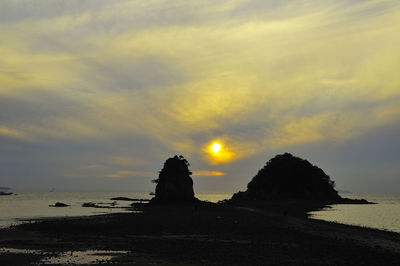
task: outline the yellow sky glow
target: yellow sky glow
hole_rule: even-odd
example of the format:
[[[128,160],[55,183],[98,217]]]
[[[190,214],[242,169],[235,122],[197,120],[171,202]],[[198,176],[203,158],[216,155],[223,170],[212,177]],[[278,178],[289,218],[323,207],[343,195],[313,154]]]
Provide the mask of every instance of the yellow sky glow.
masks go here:
[[[219,141],[213,141],[212,143],[208,144],[206,148],[204,150],[204,155],[206,159],[207,160],[213,164],[216,164],[227,163],[235,159],[234,157],[235,155],[223,142]]]
[[[229,163],[256,153],[313,143],[328,141],[344,141],[355,138],[379,127],[398,124],[400,115],[400,34],[400,7],[397,1],[360,1],[347,5],[345,1],[314,1],[304,5],[297,2],[263,8],[241,9],[248,1],[218,1],[211,6],[190,1],[175,4],[161,1],[116,3],[110,1],[93,9],[63,13],[58,16],[20,18],[0,24],[1,43],[0,48],[0,97],[28,108],[19,112],[0,110],[10,118],[0,122],[0,136],[16,139],[43,142],[50,140],[73,141],[97,140],[103,143],[122,138],[148,137],[167,149],[201,158],[203,162],[215,165]],[[213,136],[221,136],[222,131],[224,135],[217,152],[210,141]],[[127,148],[123,145],[109,157],[120,158]],[[129,176],[130,172],[114,172],[108,177]],[[114,164],[130,164],[129,160],[120,160]],[[150,16],[154,10],[162,10],[157,16]],[[138,155],[131,155],[133,161],[141,160]],[[149,14],[150,18],[144,17],[139,14]]]

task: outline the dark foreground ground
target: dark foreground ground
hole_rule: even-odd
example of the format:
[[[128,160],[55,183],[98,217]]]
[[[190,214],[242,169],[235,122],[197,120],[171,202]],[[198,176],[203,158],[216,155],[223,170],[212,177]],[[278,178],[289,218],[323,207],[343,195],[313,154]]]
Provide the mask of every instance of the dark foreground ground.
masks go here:
[[[129,251],[116,257],[105,263],[115,265],[400,265],[400,234],[313,220],[305,217],[304,212],[307,208],[302,208],[298,203],[289,202],[283,205],[275,204],[244,204],[240,207],[236,206],[208,204],[145,207],[143,213],[121,214],[63,219],[47,220],[35,223],[21,225],[7,230],[0,230],[0,247],[40,250],[57,255],[61,251],[74,252],[81,250],[102,250]],[[0,265],[37,265],[44,256],[44,253],[28,254],[16,254],[11,252],[0,254]]]

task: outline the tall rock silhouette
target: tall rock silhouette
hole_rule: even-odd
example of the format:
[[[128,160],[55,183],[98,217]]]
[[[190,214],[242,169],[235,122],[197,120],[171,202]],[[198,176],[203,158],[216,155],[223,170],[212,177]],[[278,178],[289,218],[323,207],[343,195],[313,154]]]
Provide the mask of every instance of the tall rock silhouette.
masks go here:
[[[153,201],[158,202],[189,202],[195,200],[193,188],[193,179],[189,176],[193,173],[191,173],[188,168],[189,164],[187,160],[181,155],[179,156],[175,155],[174,157],[167,159],[161,171],[160,171],[158,179],[152,181],[158,185],[156,185],[155,196]]]
[[[264,167],[258,171],[257,175],[247,184],[247,191],[235,193],[232,199],[260,200],[273,199],[299,199],[310,200],[337,201],[342,199],[334,188],[334,183],[329,176],[325,174],[323,170],[307,161],[298,157],[287,153],[276,156],[266,163]]]

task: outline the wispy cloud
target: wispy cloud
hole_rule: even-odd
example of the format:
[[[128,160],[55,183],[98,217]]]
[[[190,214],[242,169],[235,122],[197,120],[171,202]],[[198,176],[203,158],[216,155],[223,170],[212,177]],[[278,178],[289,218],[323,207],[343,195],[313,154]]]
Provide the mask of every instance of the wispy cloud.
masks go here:
[[[119,171],[109,174],[104,175],[105,177],[110,178],[120,178],[137,177],[135,176],[144,177],[149,177],[154,176],[154,173],[152,172],[143,172],[124,170],[119,170]]]
[[[308,144],[337,142],[341,143],[365,136],[377,129],[399,124],[400,104],[400,54],[398,50],[400,46],[400,4],[396,1],[348,1],[251,1],[241,0],[200,2],[196,1],[85,1],[69,0],[52,2],[46,1],[16,1],[0,2],[0,32],[2,39],[0,46],[0,137],[44,145],[57,157],[64,147],[87,145],[69,154],[71,158],[79,157],[87,163],[109,165],[108,172],[95,172],[112,179],[143,175],[142,170],[160,167],[160,161],[176,153],[192,158],[191,162],[207,169],[211,164],[230,164],[272,151],[293,148]],[[206,148],[212,140],[222,139],[230,156],[228,160],[211,160]],[[138,171],[129,173],[132,169],[131,162]]]
[[[0,138],[1,136],[5,137],[18,139],[23,140],[30,140],[30,137],[26,134],[25,133],[18,130],[13,129],[5,126],[1,126],[0,124]]]
[[[224,176],[225,174],[224,172],[216,171],[212,171],[203,170],[199,171],[194,171],[192,175],[195,177],[215,177]]]

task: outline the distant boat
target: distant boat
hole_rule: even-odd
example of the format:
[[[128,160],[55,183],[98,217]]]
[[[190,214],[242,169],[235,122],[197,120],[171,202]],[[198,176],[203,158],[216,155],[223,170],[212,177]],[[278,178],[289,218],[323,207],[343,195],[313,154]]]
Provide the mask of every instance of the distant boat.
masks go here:
[[[48,192],[54,192],[56,190],[53,188]]]
[[[0,191],[0,196],[5,196],[14,194],[12,192],[8,192]]]

